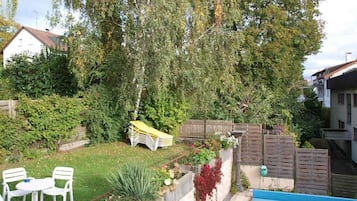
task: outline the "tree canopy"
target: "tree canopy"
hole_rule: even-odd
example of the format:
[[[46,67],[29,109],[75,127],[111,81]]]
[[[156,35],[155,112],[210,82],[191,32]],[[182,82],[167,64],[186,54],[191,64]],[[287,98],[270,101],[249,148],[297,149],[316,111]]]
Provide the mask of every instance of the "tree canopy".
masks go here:
[[[89,0],[55,0],[54,5],[55,10],[61,3],[70,10],[76,10],[81,14],[80,23],[69,23],[67,38],[70,46],[71,64],[83,90],[94,85],[104,86],[115,97],[115,103],[128,112],[124,118],[144,118],[162,123],[162,127],[167,126],[169,130],[176,126],[162,120],[167,116],[184,113],[181,118],[193,117],[204,118],[234,119],[241,122],[272,122],[276,119],[291,119],[292,110],[300,91],[303,67],[306,56],[317,52],[321,44],[323,23],[319,21],[318,0],[273,0],[250,0],[246,1],[232,0],[196,0],[167,1],[163,0],[124,1],[108,0],[103,1]],[[161,103],[170,103],[165,106]]]

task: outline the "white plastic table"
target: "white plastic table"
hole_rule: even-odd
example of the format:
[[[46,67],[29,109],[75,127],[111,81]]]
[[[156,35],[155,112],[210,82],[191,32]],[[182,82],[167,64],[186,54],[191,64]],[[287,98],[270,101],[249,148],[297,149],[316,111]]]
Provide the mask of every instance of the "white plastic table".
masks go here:
[[[38,201],[38,191],[44,190],[49,188],[54,187],[55,183],[53,179],[51,178],[45,178],[41,179],[32,179],[28,182],[24,182],[24,181],[17,184],[16,187],[17,189],[27,191],[31,191],[32,193],[32,201]]]

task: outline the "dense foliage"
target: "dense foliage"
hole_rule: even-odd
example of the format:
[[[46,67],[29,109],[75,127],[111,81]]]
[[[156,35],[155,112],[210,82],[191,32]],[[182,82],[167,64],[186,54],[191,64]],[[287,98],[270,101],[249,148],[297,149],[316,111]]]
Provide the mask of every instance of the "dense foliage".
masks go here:
[[[86,101],[87,107],[83,114],[84,119],[83,123],[87,128],[87,136],[92,144],[102,143],[107,142],[112,142],[116,141],[125,137],[123,134],[126,126],[122,127],[124,124],[125,126],[128,119],[127,114],[118,103],[113,100],[113,98],[103,86],[93,86],[86,94],[84,97]]]
[[[317,0],[297,1],[259,1],[255,0],[243,1],[188,1],[136,1],[132,2],[109,0],[104,3],[93,0],[55,0],[54,5],[55,11],[62,1],[67,8],[80,11],[82,15],[81,21],[77,24],[73,21],[64,23],[69,27],[67,36],[71,47],[70,64],[83,90],[97,83],[106,85],[106,90],[115,95],[114,102],[119,103],[131,119],[142,118],[153,122],[154,126],[171,133],[185,118],[233,119],[237,122],[254,122],[272,125],[282,120],[291,125],[293,112],[300,89],[303,69],[302,65],[307,55],[316,53],[320,46],[322,35],[322,23],[315,19],[319,16]],[[67,18],[61,17],[58,12],[54,12],[53,23]]]
[[[322,102],[318,101],[316,93],[310,88],[306,88],[303,92],[305,99],[302,103],[300,103],[299,107],[295,107],[293,111],[293,117],[292,122],[295,126],[295,130],[298,130],[299,136],[299,141],[302,146],[307,140],[313,137],[319,137],[320,133],[319,129],[325,126],[325,118],[324,110],[322,106]]]
[[[82,118],[80,114],[84,108],[80,99],[70,98],[60,98],[57,96],[46,96],[41,99],[34,100],[21,96],[19,100],[16,117],[13,118],[4,112],[0,112],[0,139],[0,158],[9,161],[17,161],[26,158],[34,158],[41,154],[42,150],[56,151],[59,145],[68,142],[70,138],[75,134],[75,128],[81,124]],[[1,160],[0,163],[5,161]]]
[[[11,87],[14,93],[21,93],[33,98],[38,98],[47,95],[57,94],[63,96],[72,96],[77,93],[77,86],[75,78],[68,68],[67,56],[57,52],[44,50],[41,54],[30,56],[24,54],[20,55],[16,55],[11,58],[12,60],[3,71],[4,77],[8,79]]]
[[[12,118],[6,113],[0,110],[0,165],[7,160],[11,161],[20,159],[23,152],[28,146],[31,143],[28,140],[29,136],[25,134],[27,130],[26,124],[20,119],[16,118]]]
[[[18,118],[23,117],[27,128],[26,135],[28,135],[30,139],[26,139],[27,143],[39,143],[40,148],[47,148],[50,150],[57,150],[59,145],[67,142],[74,133],[74,129],[81,124],[82,120],[81,113],[84,109],[82,101],[76,98],[60,98],[55,95],[51,96],[46,96],[41,99],[34,100],[24,97],[20,98],[17,112]]]

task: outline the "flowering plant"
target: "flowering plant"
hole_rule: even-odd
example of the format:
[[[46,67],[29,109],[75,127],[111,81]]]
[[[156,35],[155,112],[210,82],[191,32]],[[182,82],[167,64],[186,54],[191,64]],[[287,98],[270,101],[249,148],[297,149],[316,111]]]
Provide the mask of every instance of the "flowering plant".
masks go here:
[[[239,143],[238,144],[238,139],[233,136],[229,131],[226,135],[220,133],[216,133],[215,135],[219,135],[219,139],[221,143],[223,149],[227,149],[231,147],[236,147]]]
[[[162,168],[158,170],[157,174],[156,179],[159,183],[161,187],[161,191],[164,192],[168,189],[170,190],[174,190],[177,183],[177,180],[180,176],[181,178],[181,169],[179,164],[178,163],[174,163],[173,167],[169,167],[168,165],[163,166]]]
[[[193,151],[189,155],[187,159],[187,163],[193,166],[201,165],[202,164],[206,164],[210,162],[210,161],[216,157],[216,153],[213,151],[207,148],[203,147],[204,148],[199,148],[193,147]]]

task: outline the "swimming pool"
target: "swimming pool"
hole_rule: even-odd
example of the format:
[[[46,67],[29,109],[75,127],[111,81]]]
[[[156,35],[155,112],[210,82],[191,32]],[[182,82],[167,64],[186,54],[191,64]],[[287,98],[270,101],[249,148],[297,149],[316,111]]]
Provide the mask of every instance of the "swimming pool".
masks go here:
[[[252,201],[357,201],[357,199],[345,198],[329,196],[313,195],[309,194],[293,193],[274,191],[270,191],[264,190],[253,189],[253,196]]]

